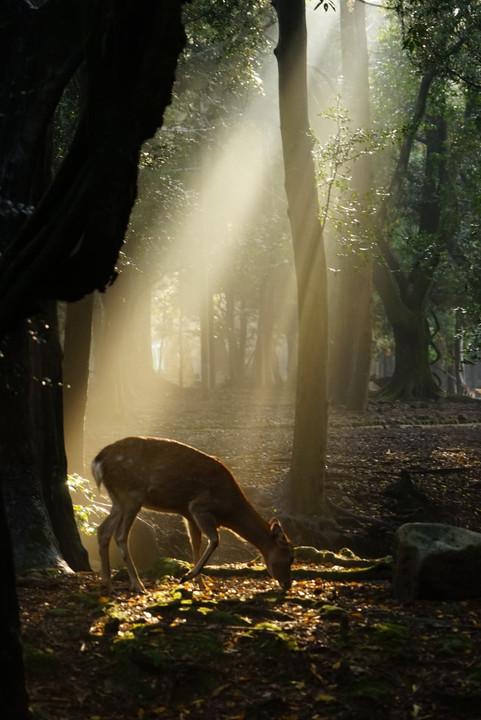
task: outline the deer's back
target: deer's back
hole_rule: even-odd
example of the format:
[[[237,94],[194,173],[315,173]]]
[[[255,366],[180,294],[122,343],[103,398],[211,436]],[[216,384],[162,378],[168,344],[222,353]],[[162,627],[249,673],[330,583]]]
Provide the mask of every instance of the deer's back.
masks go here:
[[[138,437],[128,437],[109,445],[98,454],[92,464],[97,481],[103,484],[112,498],[121,501],[126,495],[135,496],[144,507],[162,511],[178,513],[188,517],[190,503],[205,504],[208,509],[220,517],[225,513],[230,514],[233,508],[246,502],[244,494],[230,471],[221,461],[192,447],[176,441],[162,438]]]

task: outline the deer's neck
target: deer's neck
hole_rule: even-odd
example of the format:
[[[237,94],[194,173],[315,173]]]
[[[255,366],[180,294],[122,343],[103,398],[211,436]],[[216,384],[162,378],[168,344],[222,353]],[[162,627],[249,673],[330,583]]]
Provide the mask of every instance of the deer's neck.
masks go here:
[[[269,525],[247,501],[242,508],[227,526],[227,527],[263,552],[266,550],[270,542],[271,536]]]

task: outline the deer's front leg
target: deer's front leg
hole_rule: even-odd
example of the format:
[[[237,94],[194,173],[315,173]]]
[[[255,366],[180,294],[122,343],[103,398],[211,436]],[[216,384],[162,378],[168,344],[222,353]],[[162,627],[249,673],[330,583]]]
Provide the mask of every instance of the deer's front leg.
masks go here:
[[[195,565],[181,580],[181,582],[193,579],[199,575],[212,554],[219,544],[219,538],[217,530],[217,524],[213,515],[192,503],[190,509],[194,521],[189,521],[189,533],[195,525],[194,536],[198,537],[198,544],[192,545]],[[199,560],[194,556],[199,554],[200,550],[200,540],[201,534],[205,534],[207,541],[207,547]]]

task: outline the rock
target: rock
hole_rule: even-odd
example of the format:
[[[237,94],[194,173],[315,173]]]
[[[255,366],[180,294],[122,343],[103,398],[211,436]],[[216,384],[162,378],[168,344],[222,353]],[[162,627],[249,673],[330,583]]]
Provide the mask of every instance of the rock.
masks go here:
[[[481,534],[462,528],[439,523],[409,523],[401,526],[396,533],[394,547],[393,591],[397,601],[410,602],[417,598],[444,600],[461,600],[481,596]]]
[[[136,518],[133,524],[129,539],[129,544],[133,560],[139,571],[150,566],[159,555],[159,550],[154,529],[146,522],[139,518]],[[93,569],[96,571],[100,569],[100,562],[98,548],[97,533],[90,535],[81,534],[81,540],[89,555],[89,560]],[[114,539],[112,538],[109,550],[110,563],[112,568],[117,569],[123,567],[124,563]]]

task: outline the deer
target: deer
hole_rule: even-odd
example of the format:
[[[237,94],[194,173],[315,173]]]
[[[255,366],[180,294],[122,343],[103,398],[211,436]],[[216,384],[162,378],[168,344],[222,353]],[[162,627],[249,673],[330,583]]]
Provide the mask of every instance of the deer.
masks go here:
[[[113,534],[128,572],[130,591],[141,593],[146,592],[130,554],[128,540],[132,524],[141,508],[180,515],[184,518],[192,550],[193,568],[181,578],[181,583],[196,579],[200,587],[205,587],[200,573],[219,544],[218,528],[223,526],[259,549],[269,573],[286,592],[291,588],[291,565],[294,557],[293,546],[277,519],[266,521],[250,503],[231,471],[217,458],[181,442],[165,438],[131,436],[117,441],[103,448],[92,461],[92,472],[99,490],[102,484],[111,498],[112,506],[109,515],[98,527],[97,534],[101,564],[101,584],[107,591],[113,593],[109,556],[109,545]],[[201,556],[201,544],[203,534],[207,540],[206,548]]]

